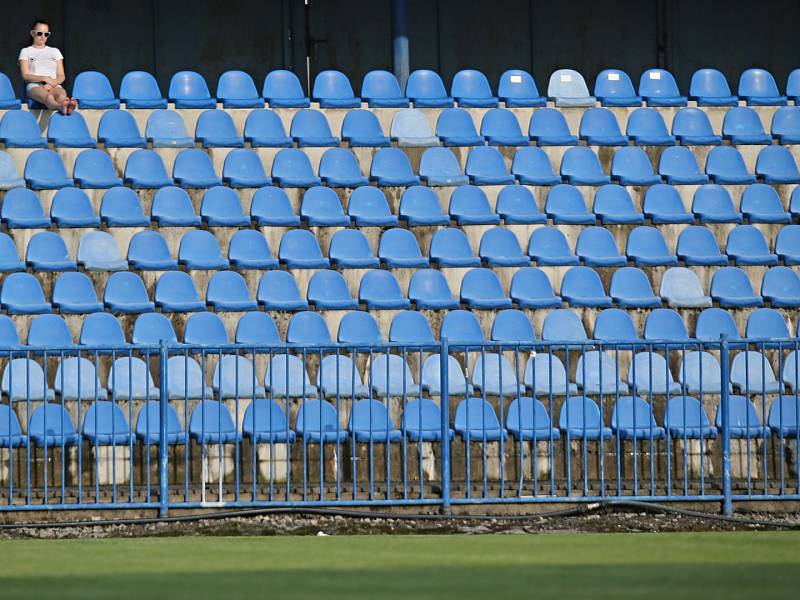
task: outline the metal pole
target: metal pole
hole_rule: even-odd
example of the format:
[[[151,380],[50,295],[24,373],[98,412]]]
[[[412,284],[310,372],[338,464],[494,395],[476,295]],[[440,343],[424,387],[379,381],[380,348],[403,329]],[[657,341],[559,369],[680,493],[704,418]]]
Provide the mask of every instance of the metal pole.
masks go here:
[[[727,337],[724,333],[721,337],[721,351],[720,355],[721,377],[721,402],[722,438],[723,454],[722,458],[723,494],[723,514],[727,515],[731,515],[733,511],[731,496],[731,468],[730,445],[729,408],[729,349]],[[701,443],[704,442],[701,435]]]
[[[167,356],[166,343],[161,339],[159,353],[159,411],[160,415],[159,420],[159,492],[160,508],[159,515],[165,518],[168,514],[168,451],[167,418],[168,389],[167,382]]]
[[[407,0],[392,0],[392,32],[393,54],[393,63],[394,73],[400,84],[401,89],[404,89],[409,75],[409,47],[407,29]]]
[[[447,337],[442,335],[440,351],[440,399],[441,421],[441,469],[442,491],[442,509],[445,514],[450,514],[450,456],[449,397],[449,387],[448,372],[449,350]]]

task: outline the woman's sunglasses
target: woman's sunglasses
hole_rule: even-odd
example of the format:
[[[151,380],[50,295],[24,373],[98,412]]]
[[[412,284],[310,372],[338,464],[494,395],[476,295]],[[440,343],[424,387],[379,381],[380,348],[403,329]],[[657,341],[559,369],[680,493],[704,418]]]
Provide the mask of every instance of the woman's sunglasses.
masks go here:
[[[33,33],[37,36],[39,37],[44,36],[45,38],[49,38],[51,34],[51,32],[35,31],[30,32]]]

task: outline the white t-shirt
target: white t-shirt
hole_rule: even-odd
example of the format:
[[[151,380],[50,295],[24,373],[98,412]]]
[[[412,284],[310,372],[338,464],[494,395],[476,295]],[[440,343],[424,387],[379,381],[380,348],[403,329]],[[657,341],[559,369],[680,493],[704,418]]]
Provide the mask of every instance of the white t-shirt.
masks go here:
[[[63,60],[63,55],[57,48],[46,46],[40,49],[31,46],[21,49],[18,60],[28,60],[29,69],[30,73],[37,75],[42,75],[43,77],[56,78],[57,74],[57,60]]]

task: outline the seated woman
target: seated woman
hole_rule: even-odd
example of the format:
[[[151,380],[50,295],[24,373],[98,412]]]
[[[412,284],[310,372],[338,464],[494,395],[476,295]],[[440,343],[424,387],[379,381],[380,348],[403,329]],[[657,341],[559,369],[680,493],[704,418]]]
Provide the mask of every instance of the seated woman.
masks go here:
[[[47,41],[51,34],[48,23],[38,19],[33,22],[30,33],[33,42],[30,46],[23,48],[20,52],[18,60],[22,77],[26,84],[26,92],[29,97],[50,109],[60,111],[63,115],[71,114],[77,107],[77,101],[69,97],[61,84],[65,81],[63,62],[63,56],[57,48],[47,46]]]

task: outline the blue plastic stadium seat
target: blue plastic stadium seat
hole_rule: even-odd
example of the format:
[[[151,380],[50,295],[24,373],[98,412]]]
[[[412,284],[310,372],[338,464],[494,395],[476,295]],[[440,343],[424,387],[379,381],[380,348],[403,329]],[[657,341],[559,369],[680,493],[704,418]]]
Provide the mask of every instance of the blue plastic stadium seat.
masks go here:
[[[140,276],[130,272],[118,272],[111,275],[106,283],[103,300],[105,307],[113,313],[122,314],[135,314],[151,312],[155,309],[154,303],[150,301],[147,291]]]
[[[456,357],[452,355],[448,357],[447,367],[448,375],[448,392],[450,396],[470,396],[473,392],[472,385],[468,381]],[[436,354],[432,354],[425,361],[422,368],[422,387],[433,397],[440,396],[442,389],[440,355]]]
[[[779,109],[774,113],[771,126],[771,134],[781,145],[794,144],[800,143],[800,108],[797,107],[797,99],[794,107],[783,107]],[[0,130],[2,126],[0,123]]]
[[[674,266],[678,264],[677,257],[669,252],[661,231],[657,227],[644,226],[633,229],[629,234],[626,249],[626,255],[637,267],[648,266]]]
[[[509,404],[506,420],[506,428],[512,436],[521,441],[539,441],[556,440],[561,436],[559,430],[553,427],[551,420],[543,404],[537,399],[529,397],[516,398]]]
[[[251,112],[246,119],[244,129],[244,140],[250,142],[252,147],[292,147],[292,141],[286,134],[285,130],[279,116],[273,110],[259,109]]]
[[[784,211],[780,198],[774,188],[765,184],[754,184],[747,187],[743,193],[740,202],[740,210],[750,223],[791,223],[791,214]]]
[[[777,255],[770,252],[767,243],[762,234],[757,228],[751,225],[739,225],[729,232],[726,244],[726,254],[738,265],[777,265],[778,259]]]
[[[415,108],[445,108],[453,106],[453,98],[448,96],[443,83],[439,75],[434,71],[423,69],[413,71],[406,82],[405,95],[412,101]]]
[[[561,177],[554,173],[550,161],[546,154],[541,148],[535,147],[524,147],[518,149],[514,156],[511,169],[512,175],[517,179],[520,184],[527,185],[554,185],[561,182]]]
[[[352,435],[352,443],[382,443],[399,442],[403,437],[402,432],[396,428],[385,405],[375,400],[366,399],[354,402],[351,411],[348,423],[348,429]]]
[[[50,402],[40,406],[33,411],[28,424],[28,434],[31,440],[36,446],[53,448],[62,446],[66,447],[79,445],[81,440],[80,435],[76,433],[75,427],[67,409],[60,404]],[[15,440],[15,435],[11,435],[11,447],[25,444],[25,435],[18,433],[19,424],[14,416],[11,420],[12,428],[20,436]],[[0,445],[8,446],[8,434],[4,431],[0,436]],[[0,414],[0,422],[5,418],[4,426],[9,422],[8,414]],[[93,392],[91,396],[86,393],[85,400],[95,399]],[[75,377],[77,381],[77,367]]]
[[[449,217],[443,213],[436,194],[431,188],[419,186],[412,186],[405,190],[401,198],[399,209],[399,219],[406,222],[409,227],[440,225],[448,225],[450,221]]]
[[[27,264],[35,271],[52,272],[77,270],[77,264],[71,257],[64,241],[59,234],[48,231],[36,233],[28,242],[25,259]]]
[[[490,85],[486,77],[482,72],[472,69],[464,69],[456,73],[453,78],[451,86],[451,95],[458,103],[459,107],[476,108],[493,108],[498,106],[498,98],[493,96]]]
[[[318,310],[345,310],[358,308],[358,302],[351,296],[346,282],[340,273],[330,270],[319,270],[309,280],[307,291],[308,303]]]
[[[386,147],[391,145],[391,141],[384,133],[380,123],[375,115],[372,111],[361,109],[354,109],[349,111],[342,122],[341,139],[351,147]]]
[[[528,255],[540,266],[569,266],[579,264],[579,259],[572,251],[563,233],[555,227],[542,227],[534,230],[531,234],[528,247]]]
[[[496,314],[492,325],[491,334],[491,339],[495,341],[524,344],[533,344],[536,340],[536,335],[532,324],[523,311],[515,309],[505,309],[500,311]]]
[[[186,323],[184,334],[184,343],[194,345],[217,345],[228,344],[229,340],[223,322],[219,316],[210,312],[199,312],[189,317]]]
[[[25,270],[25,265],[20,259],[14,242],[8,234],[4,233],[0,233],[0,273],[8,273]]]
[[[291,317],[288,328],[286,341],[290,344],[319,345],[331,343],[331,337],[326,324],[323,318],[320,314],[307,311],[302,311]]]
[[[77,259],[80,266],[87,271],[119,271],[128,269],[128,262],[122,256],[115,240],[109,233],[101,231],[89,231],[82,236],[78,248]]]
[[[436,134],[442,141],[445,146],[483,146],[485,143],[484,137],[478,134],[471,116],[469,112],[462,108],[449,108],[442,111],[439,115],[436,126]]]
[[[393,141],[396,141],[398,146],[403,147],[421,147],[438,146],[440,143],[438,137],[434,135],[426,116],[422,111],[415,109],[400,109],[393,115],[390,130],[390,136]]]
[[[329,251],[329,258],[333,266],[340,269],[345,268],[376,268],[380,266],[380,261],[372,252],[367,239],[363,233],[357,229],[343,229],[335,233],[330,242]]]
[[[120,186],[111,188],[104,193],[100,208],[100,221],[108,227],[148,227],[151,220],[144,214],[142,206],[136,193],[130,188]],[[87,220],[89,215],[86,213]]]
[[[580,139],[586,141],[587,145],[606,146],[628,146],[628,137],[621,134],[617,120],[613,112],[606,108],[597,107],[587,109],[582,115],[579,127],[579,133]]]
[[[666,434],[664,429],[656,424],[651,405],[639,397],[625,396],[616,400],[611,419],[612,428],[620,440],[651,440],[664,439]]]
[[[222,147],[228,147],[239,148],[244,146],[244,138],[238,134],[230,114],[223,110],[213,109],[202,111],[197,121],[195,129],[195,137],[205,148]]]
[[[302,109],[295,113],[292,119],[290,130],[290,137],[297,143],[298,147],[318,147],[339,146],[339,139],[333,136],[325,116],[321,111],[310,109]]]
[[[415,383],[410,368],[402,356],[381,354],[372,357],[369,377],[374,393],[379,396],[419,396],[419,386]]]
[[[659,294],[672,308],[703,308],[712,306],[712,299],[706,295],[695,273],[686,267],[674,267],[669,269],[663,274]]]
[[[593,333],[593,338],[605,342],[631,341],[639,339],[639,335],[632,321],[629,313],[625,310],[618,308],[609,308],[603,310],[598,313],[595,321]]]
[[[131,431],[124,412],[120,406],[114,402],[102,400],[98,400],[91,404],[85,414],[82,426],[81,434],[89,443],[95,446],[125,446],[131,442]]]
[[[747,323],[745,337],[752,339],[757,339],[786,340],[792,337],[789,331],[785,317],[779,312],[773,308],[758,308],[752,312],[748,318]],[[776,345],[770,344],[765,347],[777,347]]]
[[[313,227],[320,226],[346,226],[350,224],[350,220],[344,213],[339,197],[333,189],[319,186],[307,189],[303,195],[300,211],[300,216],[302,221]]]
[[[187,188],[207,188],[218,185],[222,185],[222,179],[215,173],[213,164],[209,155],[202,150],[194,148],[182,150],[176,157],[173,169],[173,178],[180,187]]]
[[[795,105],[800,104],[800,69],[794,69],[789,75],[787,79],[786,94],[794,101]]]
[[[164,237],[158,232],[145,230],[134,235],[129,245],[127,259],[131,266],[137,270],[175,270],[178,266],[177,261],[172,258]]]
[[[667,129],[663,118],[656,108],[638,108],[630,113],[627,124],[626,131],[627,136],[634,141],[634,144],[638,146],[669,146],[674,145],[676,141],[674,136],[670,135]]]
[[[737,106],[726,113],[724,119],[722,129],[723,137],[728,140],[733,145],[762,144],[772,144],[772,137],[765,132],[758,114],[751,108]]]
[[[485,193],[481,188],[471,185],[456,187],[450,197],[449,211],[451,219],[455,220],[459,226],[470,225],[486,225],[499,224],[499,216],[492,211]]]
[[[234,355],[222,355],[215,368],[212,378],[212,388],[221,399],[229,399],[252,400],[265,397],[265,391],[258,381],[251,361],[244,356]]]
[[[780,438],[797,437],[800,430],[800,399],[795,395],[789,396],[781,396],[774,401],[771,405],[768,417],[768,424],[774,435]]]
[[[76,159],[73,170],[73,177],[78,186],[85,188],[89,188],[104,189],[122,185],[122,179],[117,176],[113,164],[109,155],[104,151],[93,149],[89,149],[80,153]]]
[[[583,197],[580,191],[572,185],[564,184],[558,184],[549,190],[546,199],[545,212],[555,225],[568,224],[572,225],[583,224],[593,225],[596,221],[595,216],[587,210]]]
[[[732,95],[728,82],[725,77],[720,71],[710,68],[705,68],[697,70],[693,75],[690,84],[689,94],[689,98],[696,101],[698,106],[726,106],[734,107],[738,106],[738,98]]]
[[[35,347],[63,347],[72,345],[74,342],[68,326],[63,317],[52,314],[40,314],[32,319],[29,326],[28,335],[28,345]]]
[[[479,255],[483,261],[491,267],[525,267],[530,265],[530,258],[522,252],[518,239],[512,230],[501,227],[495,227],[485,231],[481,238],[479,249]]]
[[[359,301],[366,306],[368,310],[391,309],[404,309],[410,307],[410,301],[404,296],[394,275],[388,271],[377,269],[369,271],[362,277],[359,289]]]
[[[642,149],[635,147],[624,147],[617,150],[614,155],[611,166],[611,179],[623,185],[652,185],[661,183],[661,177],[655,174],[647,154]]]
[[[203,195],[200,211],[200,215],[204,224],[210,227],[246,227],[250,225],[250,218],[244,214],[237,193],[231,188],[220,186],[215,186],[209,188]]]
[[[688,147],[680,146],[673,146],[665,149],[659,160],[658,172],[665,179],[667,183],[675,185],[680,184],[700,184],[707,183],[710,179],[699,168],[694,155]]]
[[[664,340],[681,342],[689,340],[688,332],[684,323],[681,317],[675,310],[667,308],[657,308],[649,313],[646,319],[644,329],[644,339],[655,341]]]
[[[672,124],[672,133],[679,141],[683,146],[694,145],[720,145],[722,142],[722,138],[714,133],[708,117],[704,111],[698,108],[690,107],[679,109],[674,117]]]
[[[601,227],[587,227],[579,234],[576,246],[576,254],[586,266],[597,267],[621,267],[627,264],[626,258],[620,254],[613,236],[609,230]]]
[[[524,384],[518,383],[514,368],[504,356],[493,353],[482,353],[472,365],[472,384],[474,389],[483,395],[502,396],[519,396],[524,390]]]
[[[294,229],[286,232],[281,239],[279,250],[279,260],[289,268],[329,268],[329,259],[323,257],[318,241],[309,230]]]
[[[765,183],[772,184],[777,184],[800,183],[800,172],[791,152],[787,147],[781,146],[766,146],[759,152],[755,169],[756,175],[762,179]]]
[[[0,218],[8,229],[43,228],[49,228],[52,220],[45,214],[37,194],[27,188],[21,187],[12,189],[6,193],[0,210]]]
[[[63,314],[87,314],[103,310],[103,304],[99,302],[92,282],[84,273],[68,272],[60,275],[55,282],[52,295],[52,305]]]
[[[599,408],[593,400],[584,396],[574,396],[567,398],[560,411],[558,428],[568,438],[590,441],[610,440],[613,434],[611,429],[605,425]]]
[[[320,178],[315,175],[312,168],[308,157],[303,151],[292,148],[287,148],[278,152],[273,161],[271,175],[273,180],[277,182],[280,187],[313,187],[321,184]]]
[[[108,79],[104,74],[94,71],[85,71],[78,74],[73,82],[72,91],[72,95],[78,102],[81,109],[118,109],[120,106],[120,101],[115,96]]]
[[[517,224],[544,224],[548,221],[546,215],[540,212],[533,195],[530,190],[525,187],[517,185],[510,185],[503,188],[498,195],[496,205],[496,212],[503,220],[506,225]],[[540,150],[535,148],[531,150]]]
[[[434,233],[429,250],[430,261],[440,268],[445,267],[480,267],[481,261],[473,252],[465,233],[461,230],[453,227],[447,227],[438,230]]]
[[[337,342],[349,345],[371,345],[380,344],[385,342],[376,322],[374,317],[366,312],[354,310],[344,315],[339,324]]]
[[[304,443],[326,443],[343,442],[347,440],[349,435],[345,429],[340,427],[336,408],[327,401],[305,399],[300,406],[297,414],[295,427],[297,434],[302,437]]]
[[[494,410],[489,402],[481,398],[466,398],[457,404],[454,426],[456,433],[468,443],[473,442],[491,442],[507,439],[507,432],[500,423]]]
[[[743,71],[739,79],[738,94],[741,99],[744,99],[749,106],[785,106],[787,103],[787,97],[780,94],[776,83],[771,73],[763,69],[757,68],[753,68]]]
[[[730,341],[738,341],[741,337],[730,311],[715,307],[702,310],[698,316],[695,328],[695,338],[706,340],[719,340],[722,335],[726,335]]]
[[[742,223],[743,219],[741,213],[735,210],[733,202],[727,189],[719,184],[705,184],[695,191],[692,204],[692,211],[701,223]]]
[[[21,343],[16,326],[11,318],[3,314],[0,318],[0,342],[5,346],[19,346]]]
[[[12,273],[4,279],[0,293],[0,306],[10,314],[39,314],[51,312],[51,306],[45,299],[41,286],[38,281],[33,275],[26,273]]]
[[[8,152],[0,151],[0,190],[9,190],[16,187],[25,187],[25,180],[19,176],[19,173],[14,160]]]
[[[54,390],[48,387],[42,368],[33,359],[23,358],[13,358],[4,368],[2,379],[2,392],[12,400],[26,402],[28,398],[32,401],[45,401],[54,399]],[[6,419],[4,426],[12,419],[16,420],[15,412],[7,413],[0,416]],[[14,427],[12,423],[12,444]],[[19,434],[18,422],[16,430]],[[0,445],[9,446],[0,442]]]
[[[725,266],[728,258],[721,254],[713,234],[707,227],[691,226],[684,229],[678,237],[677,250],[678,258],[688,265],[710,266],[715,265]]]
[[[163,147],[193,148],[195,144],[194,138],[189,137],[182,117],[177,111],[173,110],[160,109],[151,113],[147,121],[145,132],[145,136],[147,140],[154,148]]]
[[[319,104],[320,108],[356,108],[360,107],[361,102],[360,98],[355,97],[349,81],[343,73],[333,70],[323,70],[316,75],[312,91],[312,99]]]
[[[646,274],[640,268],[630,267],[625,267],[615,271],[610,283],[609,294],[617,305],[623,308],[652,308],[661,306],[661,299],[655,295]]]
[[[120,100],[125,103],[127,109],[163,109],[167,108],[167,100],[163,98],[156,79],[149,72],[139,71],[132,71],[125,74],[120,85]]]
[[[447,312],[442,322],[440,336],[443,338],[447,337],[451,344],[464,345],[484,343],[485,339],[482,330],[477,318],[473,312],[465,310],[455,310]]]
[[[775,246],[775,253],[778,255],[785,265],[796,265],[800,264],[800,226],[794,225],[788,225],[781,228],[776,239]]]
[[[224,108],[264,108],[264,98],[259,96],[254,82],[251,76],[243,71],[235,70],[230,70],[221,74],[218,80],[216,91],[216,95],[219,101],[222,102]]]
[[[191,200],[185,190],[174,186],[167,186],[159,189],[155,194],[151,209],[151,219],[161,227],[199,227],[202,222],[200,216],[195,214]]]
[[[161,406],[158,401],[153,400],[145,403],[139,411],[134,429],[136,437],[145,445],[155,445],[160,443]],[[184,444],[186,440],[186,435],[174,408],[168,404],[165,408],[166,422],[166,440],[168,445],[175,445]]]
[[[602,224],[642,224],[645,216],[637,211],[626,188],[616,184],[608,184],[599,188],[595,194],[593,208],[594,213]],[[635,147],[630,149],[637,150]]]
[[[169,87],[168,96],[170,102],[174,103],[176,108],[215,108],[216,104],[216,99],[211,97],[208,87],[202,75],[193,71],[179,71],[172,76]]]
[[[578,314],[569,309],[558,309],[549,313],[545,318],[542,331],[542,338],[545,341],[562,342],[582,342],[588,339],[584,327]]]
[[[307,409],[310,403],[307,398],[317,397],[318,391],[316,387],[312,385],[301,359],[292,355],[276,355],[271,360],[265,376],[265,386],[270,397],[295,397],[303,398],[303,406]],[[297,429],[300,430],[299,415]]]
[[[687,102],[687,97],[681,96],[674,78],[670,72],[662,69],[649,69],[642,74],[640,80],[638,90],[640,96],[644,98],[648,106],[668,107],[677,106],[686,106]]]
[[[601,102],[602,106],[623,107],[636,107],[641,106],[642,98],[636,95],[632,82],[628,74],[621,70],[617,69],[606,69],[599,73],[595,81],[594,95]]]
[[[262,95],[272,108],[307,108],[310,104],[309,98],[306,97],[299,79],[293,72],[286,70],[275,70],[268,73],[265,78],[262,91]]]
[[[294,311],[308,309],[308,302],[301,297],[293,276],[286,271],[269,271],[263,275],[260,281],[257,293],[257,301],[267,310]]]
[[[510,110],[498,108],[494,108],[485,113],[481,122],[480,135],[486,139],[490,145],[499,146],[529,146],[530,142],[529,137],[523,134],[516,116]]]
[[[233,150],[227,154],[223,165],[222,176],[223,182],[234,188],[258,188],[272,184],[271,178],[267,176],[260,158],[254,150],[240,148]]]
[[[779,393],[783,392],[783,386],[776,378],[769,360],[763,353],[754,351],[744,351],[735,355],[731,365],[730,378],[732,386],[744,394],[768,394]]]
[[[581,307],[598,308],[611,307],[612,299],[606,294],[599,276],[595,270],[589,267],[577,266],[571,268],[565,273],[561,283],[560,295],[571,307]]]
[[[238,432],[236,426],[226,405],[221,402],[213,400],[203,400],[195,406],[192,411],[188,429],[191,438],[196,440],[199,445],[214,444],[239,444],[242,439],[242,434]]]
[[[361,94],[361,98],[368,103],[369,108],[401,108],[410,106],[408,98],[404,97],[399,84],[394,74],[384,70],[374,70],[367,73],[362,81]]]
[[[271,316],[265,313],[257,311],[247,313],[240,318],[237,327],[235,337],[235,343],[247,346],[281,346],[282,342],[276,325]]]
[[[392,320],[390,327],[389,340],[392,342],[421,344],[434,342],[433,333],[427,320],[423,314],[410,310],[398,312]]]
[[[420,179],[429,186],[452,186],[469,184],[469,178],[463,172],[458,160],[450,149],[438,147],[432,147],[425,150],[421,156],[419,171]]]
[[[761,288],[761,294],[764,299],[770,302],[771,306],[776,307],[795,308],[800,306],[800,278],[793,270],[788,267],[779,266],[770,268],[764,275]]]
[[[508,108],[517,107],[544,107],[546,103],[546,99],[540,95],[533,77],[527,71],[516,69],[512,69],[504,72],[500,77],[498,84],[498,94],[499,98]]]
[[[588,88],[583,77],[579,72],[568,69],[561,69],[552,73],[549,80],[547,94],[548,98],[553,99],[557,107],[591,107],[595,106],[596,101],[594,97],[590,96]]]
[[[209,281],[206,296],[206,301],[216,312],[246,311],[258,309],[258,303],[250,297],[247,285],[243,277],[238,273],[231,271],[221,271],[214,274]]]
[[[540,146],[572,146],[577,145],[579,141],[577,136],[572,135],[563,115],[559,110],[552,108],[545,108],[533,112],[529,125],[528,136]]]
[[[316,385],[321,391],[323,396],[331,397],[335,402],[335,398],[363,398],[369,396],[369,388],[363,384],[359,370],[355,368],[352,359],[345,355],[329,356],[324,357],[321,361],[317,376]]]
[[[370,169],[370,179],[375,180],[378,186],[412,186],[420,184],[419,178],[413,172],[408,157],[403,151],[398,148],[381,148],[373,157]]]
[[[300,216],[294,213],[286,192],[282,189],[273,187],[262,187],[255,192],[252,198],[250,211],[250,215],[258,226],[272,226],[291,227],[300,225]]]
[[[730,395],[729,400],[729,428],[731,437],[741,439],[756,439],[760,438],[767,439],[770,435],[770,431],[768,427],[763,426],[754,406],[752,402],[746,397],[737,395]],[[718,430],[722,431],[722,414],[721,407],[718,405],[715,421],[715,425]]]
[[[686,211],[679,192],[672,185],[662,184],[657,184],[650,187],[645,194],[643,209],[645,216],[651,220],[653,224],[693,224],[694,216]]]
[[[666,361],[660,354],[645,351],[637,353],[633,358],[628,375],[627,382],[637,393],[650,393],[659,395],[668,394],[672,395],[681,393],[682,385],[675,381]]]
[[[32,113],[28,111],[16,110],[12,110],[5,113],[0,121],[0,140],[4,143],[7,148],[44,148],[48,145],[46,141],[42,136],[38,123]]]
[[[178,262],[187,269],[216,270],[229,268],[229,261],[223,257],[217,241],[211,232],[203,230],[190,230],[181,239],[178,254]]]
[[[348,214],[356,227],[367,227],[371,226],[384,227],[392,227],[397,225],[399,221],[397,216],[391,213],[385,194],[378,188],[367,186],[363,186],[356,189],[350,194],[347,205]]]
[[[125,183],[134,188],[155,189],[167,186],[173,185],[174,181],[168,176],[161,157],[155,151],[147,149],[141,149],[133,152],[128,158],[125,165],[124,178]]]
[[[408,402],[404,408],[402,429],[408,437],[410,442],[440,442],[442,438],[442,418],[439,406],[431,400],[419,398]],[[448,436],[451,441],[454,436],[453,430],[448,427]]]
[[[565,368],[558,356],[544,352],[540,352],[528,359],[524,374],[524,382],[527,388],[531,389],[534,395],[552,396],[560,396],[577,394],[577,385],[569,381]]]
[[[0,110],[13,110],[21,108],[21,101],[17,97],[12,84],[8,76],[4,74],[0,74]]]
[[[628,386],[621,380],[614,357],[607,352],[593,351],[587,351],[578,360],[575,378],[576,383],[586,394],[627,394],[629,390]]]
[[[108,313],[100,312],[96,312],[85,317],[81,328],[79,344],[89,346],[101,346],[105,349],[124,349],[127,345],[125,335],[122,329],[118,318]]]
[[[602,185],[607,183],[611,183],[611,179],[604,172],[597,156],[591,148],[579,146],[567,150],[563,155],[560,168],[560,175],[569,183],[575,185]]]
[[[502,286],[496,274],[488,268],[474,268],[466,273],[462,279],[460,295],[462,302],[471,309],[486,309],[511,308],[512,302],[510,298],[506,296]]]
[[[706,172],[713,182],[719,184],[744,184],[755,183],[756,179],[754,175],[748,171],[743,159],[741,155],[737,149],[731,146],[721,146],[712,149],[709,153],[706,160]]]
[[[55,148],[94,148],[96,144],[94,140],[89,133],[87,124],[80,113],[74,113],[68,116],[53,111],[49,120],[47,134],[48,140]]]
[[[32,151],[25,162],[24,177],[31,189],[36,190],[58,189],[74,185],[74,180],[68,176],[62,160],[56,152],[46,149]]]
[[[138,357],[122,357],[115,360],[109,371],[108,384],[109,390],[118,401],[151,400],[159,399],[159,389],[154,383],[146,363]]]
[[[562,303],[561,297],[555,295],[551,284],[546,274],[540,268],[529,267],[518,270],[513,276],[509,294],[514,302],[522,308],[538,309],[553,308],[559,308]]]
[[[669,400],[666,407],[664,419],[664,426],[670,436],[676,439],[716,439],[718,433],[716,428],[711,425],[702,404],[696,398],[689,396],[679,396]]]
[[[340,148],[331,148],[324,153],[320,161],[318,173],[324,184],[331,187],[338,187],[355,188],[368,185],[369,179],[362,174],[358,160],[351,150]]]
[[[681,364],[678,370],[678,380],[685,388],[689,394],[719,394],[722,390],[721,382],[722,382],[720,366],[716,358],[708,352],[693,351],[685,353],[681,360]]]

